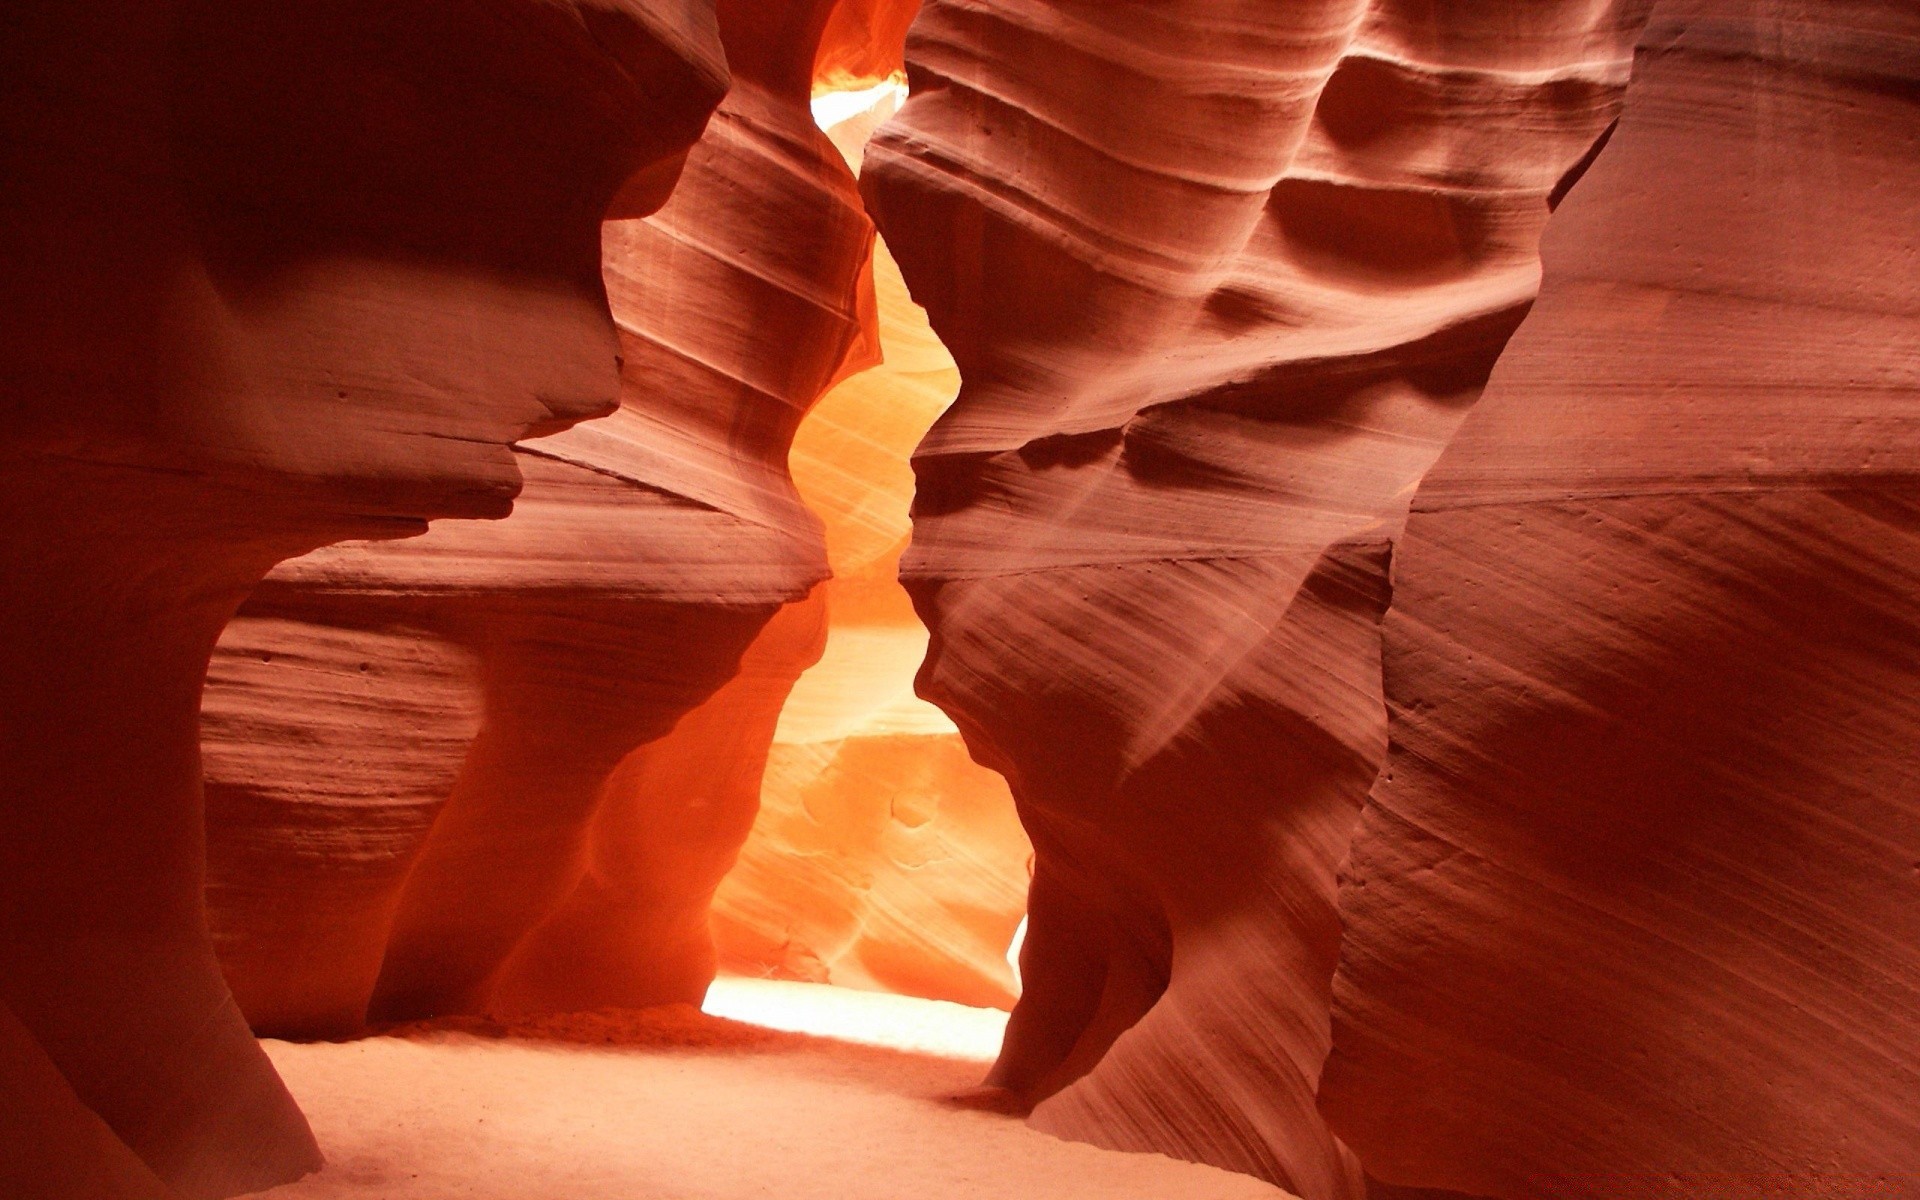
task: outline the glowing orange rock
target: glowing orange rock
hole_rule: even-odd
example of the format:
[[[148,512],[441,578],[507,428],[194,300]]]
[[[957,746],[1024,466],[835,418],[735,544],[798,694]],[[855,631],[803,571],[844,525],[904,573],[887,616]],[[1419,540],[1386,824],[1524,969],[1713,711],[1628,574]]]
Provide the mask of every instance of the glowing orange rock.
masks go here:
[[[528,481],[513,518],[490,526],[443,527],[408,543],[334,548],[283,567],[255,594],[231,669],[216,674],[255,691],[209,701],[219,790],[245,818],[213,828],[214,918],[235,986],[263,1030],[344,1033],[376,1020],[487,1010],[520,951],[580,888],[614,768],[735,676],[742,653],[782,604],[801,598],[826,573],[818,526],[786,475],[786,449],[804,412],[835,379],[871,358],[871,298],[864,279],[873,234],[843,160],[810,120],[811,60],[831,5],[822,0],[719,6],[734,86],[689,157],[672,202],[653,218],[609,222],[603,232],[604,279],[620,329],[623,364],[621,408],[599,423],[515,451]],[[411,740],[362,729],[389,720],[356,694],[353,656],[372,663],[382,638],[393,652],[374,669],[429,731]],[[656,974],[655,1001],[697,999],[703,954],[639,963]],[[543,982],[541,1003],[573,1008],[633,982],[625,967],[611,980],[569,972],[570,998]],[[311,706],[326,752],[303,746],[292,723],[244,725],[266,705]],[[310,659],[349,682],[330,696],[302,690],[300,664]],[[325,784],[290,783],[327,754],[356,765]],[[608,925],[602,963],[630,944],[628,923]],[[446,750],[468,734],[476,710],[480,720],[449,784]],[[279,755],[228,742],[253,734],[280,741]],[[644,883],[650,893],[697,872],[691,866]],[[423,637],[440,645],[415,654],[405,644]],[[272,665],[247,662],[256,649],[277,655]],[[298,932],[299,956],[286,954],[288,931]]]
[[[760,796],[761,817],[715,902],[714,927],[723,966],[732,971],[880,989],[977,1005],[1008,1007],[1016,994],[1005,952],[1024,910],[1030,851],[1002,777],[972,762],[949,719],[911,693],[914,675],[925,654],[926,635],[895,575],[910,534],[911,450],[958,390],[958,375],[882,245],[875,256],[884,363],[830,392],[802,427],[791,459],[796,483],[825,524],[834,577],[822,590],[830,622],[823,660],[801,677],[778,723]]]
[[[714,920],[722,967],[743,974],[768,974],[989,1007],[1010,1008],[1018,994],[1006,954],[1025,908],[1027,843],[1003,779],[972,762],[958,736],[950,732],[863,733],[822,744],[774,740],[762,791],[762,814],[736,868],[716,896]]]
[[[734,972],[847,984],[1004,1008],[1014,997],[1005,951],[1023,910],[1029,850],[1002,779],[971,762],[950,722],[910,690],[927,639],[894,575],[909,534],[910,449],[951,399],[959,379],[882,246],[875,256],[884,364],[845,381],[824,397],[800,427],[790,460],[797,487],[823,521],[834,578],[774,620],[748,650],[736,677],[660,739],[635,752],[609,780],[589,841],[588,870],[572,898],[532,936],[498,981],[493,1008],[514,1013],[546,1011],[565,1000],[627,1006],[699,997],[716,962]]]
[[[488,1008],[505,1016],[700,1002],[717,967],[708,917],[713,895],[748,835],[774,725],[796,676],[818,657],[825,639],[824,606],[816,596],[778,611],[746,650],[732,678],[664,735],[627,756],[605,781],[593,821],[585,833],[584,870],[567,896],[525,938],[497,976]]]
[[[834,10],[825,31],[814,66],[815,92],[859,90],[885,80],[904,69],[902,54],[907,30],[919,9],[921,0],[841,0]]]

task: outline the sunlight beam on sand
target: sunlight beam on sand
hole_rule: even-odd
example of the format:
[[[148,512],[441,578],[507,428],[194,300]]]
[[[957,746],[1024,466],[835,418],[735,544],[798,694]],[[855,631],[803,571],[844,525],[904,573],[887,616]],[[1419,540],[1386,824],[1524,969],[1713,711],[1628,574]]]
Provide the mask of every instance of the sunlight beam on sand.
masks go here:
[[[758,1026],[955,1059],[990,1062],[997,1056],[1008,1016],[1004,1011],[826,985],[722,976],[712,983],[702,1008],[708,1014]]]

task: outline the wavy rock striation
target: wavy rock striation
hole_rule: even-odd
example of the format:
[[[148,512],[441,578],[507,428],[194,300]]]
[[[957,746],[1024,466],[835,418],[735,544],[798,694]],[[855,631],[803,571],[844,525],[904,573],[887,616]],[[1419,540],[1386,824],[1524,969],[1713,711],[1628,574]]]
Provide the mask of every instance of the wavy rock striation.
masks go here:
[[[786,451],[802,415],[838,376],[871,360],[870,225],[841,156],[810,121],[811,67],[831,2],[727,3],[717,15],[735,84],[689,157],[673,199],[658,215],[604,226],[604,273],[624,357],[620,409],[605,420],[515,451],[528,484],[512,519],[487,526],[444,526],[413,542],[338,546],[281,567],[258,591],[225,649],[207,728],[224,822],[213,829],[211,894],[226,968],[257,1029],[307,1035],[352,1032],[368,1022],[451,1013],[698,1001],[713,952],[686,927],[738,847],[739,836],[636,848],[607,842],[665,816],[659,793],[623,786],[646,773],[615,768],[738,674],[742,654],[780,607],[805,595],[826,573],[818,526],[786,474]],[[611,881],[608,864],[637,854],[647,870]],[[387,697],[403,697],[412,723],[395,737]],[[629,911],[604,906],[606,888],[623,889]],[[707,814],[722,830],[744,825],[732,811]],[[297,716],[269,729],[258,717],[277,709]],[[727,754],[730,730],[703,753]],[[315,671],[350,682],[315,687]],[[789,652],[812,661],[804,636]]]
[[[1466,412],[1538,287],[1536,248],[1550,193],[1614,117],[1644,3],[1263,5],[934,0],[908,41],[913,98],[870,148],[863,187],[912,288],[957,361],[966,386],[918,451],[914,540],[903,573],[934,638],[919,687],[955,719],[975,757],[1007,774],[1037,855],[1021,1000],[989,1083],[1046,1130],[1110,1146],[1161,1151],[1260,1175],[1313,1200],[1358,1194],[1360,1170],[1315,1114],[1337,940],[1335,870],[1384,749],[1377,625],[1386,597],[1385,555],[1415,485]]]
[[[0,780],[0,1060],[7,1077],[0,1156],[9,1196],[220,1197],[288,1181],[318,1164],[310,1132],[235,1007],[216,961],[204,911],[202,793],[196,717],[215,638],[247,592],[276,562],[332,541],[419,533],[428,517],[503,515],[521,482],[509,444],[609,410],[615,390],[614,333],[597,273],[597,226],[610,204],[658,200],[722,90],[726,76],[710,16],[697,4],[427,0],[421,4],[80,0],[14,6],[0,41],[0,363],[7,406],[0,427],[0,696]]]
[[[608,780],[590,838],[587,870],[571,899],[533,934],[495,980],[494,1010],[535,1013],[562,1006],[625,1005],[699,995],[714,971],[832,983],[984,1005],[1011,1006],[1016,985],[1005,954],[1023,913],[1029,851],[1002,778],[970,761],[951,722],[910,690],[927,638],[895,576],[909,533],[910,451],[958,389],[958,376],[883,246],[875,246],[874,277],[882,363],[844,379],[806,413],[787,457],[799,495],[823,523],[831,579],[775,616],[748,649],[736,676],[660,738],[633,752]],[[905,92],[888,81],[897,70],[907,10],[857,1],[836,7],[815,61],[814,116],[856,172],[866,140]]]
[[[833,577],[815,598],[827,621],[822,656],[775,705],[748,711],[723,694],[712,704],[759,728],[765,773],[743,783],[758,791],[761,814],[735,868],[715,896],[713,927],[722,966],[733,972],[877,989],[982,1006],[1011,1007],[1016,990],[1006,951],[1024,911],[1030,851],[1003,778],[971,761],[951,720],[911,691],[928,639],[896,577],[911,530],[908,512],[914,484],[909,454],[958,391],[959,375],[907,290],[884,244],[876,247],[875,275],[884,363],[839,384],[809,415],[795,439],[792,464],[797,486],[824,523]]]
[[[1485,398],[1420,489],[1399,555],[1385,650],[1393,745],[1339,897],[1346,924],[1323,1105],[1334,1126],[1383,1178],[1507,1198],[1894,1197],[1920,1190],[1920,761],[1920,354],[1920,12],[1896,0],[1662,0],[1641,44],[1619,131],[1549,226],[1543,297],[1502,358]]]
[[[814,91],[853,91],[868,88],[898,74],[903,69],[902,50],[908,28],[919,10],[922,0],[841,0],[829,20],[814,65]]]

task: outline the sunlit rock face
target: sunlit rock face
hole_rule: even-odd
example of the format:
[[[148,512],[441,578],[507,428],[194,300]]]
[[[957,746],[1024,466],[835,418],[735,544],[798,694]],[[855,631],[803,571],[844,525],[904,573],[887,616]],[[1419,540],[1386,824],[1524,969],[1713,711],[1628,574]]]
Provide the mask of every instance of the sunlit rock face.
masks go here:
[[[220,1197],[288,1181],[319,1161],[309,1130],[235,1008],[214,956],[202,899],[204,848],[196,710],[214,640],[248,590],[277,562],[334,541],[420,532],[428,518],[503,515],[522,478],[510,444],[608,411],[617,392],[616,339],[597,271],[599,221],[618,196],[636,205],[663,194],[726,84],[711,8],[693,1],[425,0],[421,3],[78,0],[12,5],[0,27],[0,479],[0,781],[0,1193],[38,1197]]]
[[[1496,369],[1486,395],[1422,486],[1398,554],[1385,651],[1393,743],[1340,894],[1345,929],[1323,1106],[1335,1127],[1383,1178],[1507,1198],[1880,1197],[1915,1195],[1920,1165],[1920,574],[1920,9],[1892,0],[1810,5],[1763,0],[1662,0],[1641,44],[1618,132],[1548,226],[1543,295]]]
[[[839,375],[872,359],[872,298],[864,280],[873,234],[844,161],[810,120],[811,66],[831,2],[720,4],[718,12],[734,86],[687,159],[672,200],[656,217],[609,221],[602,233],[603,277],[619,329],[621,404],[608,419],[513,453],[528,483],[511,519],[484,526],[442,527],[407,543],[343,545],[285,565],[259,589],[224,644],[206,706],[213,807],[209,898],[223,961],[243,1008],[261,1031],[308,1035],[353,1032],[368,1021],[515,1007],[698,1001],[712,950],[687,944],[666,916],[650,942],[635,942],[634,920],[580,920],[608,827],[654,820],[653,797],[609,787],[617,766],[740,673],[742,654],[782,606],[804,597],[827,572],[819,527],[786,474],[786,450],[801,417]],[[685,886],[703,903],[739,837],[721,851],[695,840],[663,849],[640,884],[651,894]],[[569,952],[618,972],[540,971],[563,927]],[[645,203],[638,178],[618,203]]]
[[[927,638],[895,576],[910,530],[907,511],[914,483],[908,454],[959,388],[953,363],[910,298],[884,245],[874,255],[881,364],[843,380],[810,411],[795,436],[788,462],[799,494],[824,525],[831,579],[785,609],[757,636],[733,678],[661,738],[633,752],[608,781],[588,843],[588,867],[573,896],[520,950],[496,982],[495,1010],[537,1013],[561,1004],[629,1005],[698,992],[716,968],[743,975],[831,983],[1000,1007],[1011,1006],[1015,988],[1005,952],[1024,909],[1029,852],[1003,779],[970,760],[950,720],[911,691]],[[814,111],[834,143],[855,167],[868,133],[897,106],[900,89],[884,77],[874,86],[816,95]],[[671,962],[674,993],[662,992],[663,964]]]
[[[914,484],[908,455],[959,389],[958,375],[883,245],[876,249],[876,278],[883,363],[829,392],[801,428],[790,460],[799,490],[824,523],[833,576],[815,599],[827,622],[822,659],[802,676],[782,708],[762,711],[759,724],[771,744],[759,789],[761,814],[734,870],[715,897],[713,927],[722,966],[729,971],[889,991],[980,1006],[1010,1007],[1016,994],[1006,951],[1024,910],[1030,851],[1003,778],[971,760],[952,722],[911,690],[928,641],[896,574],[910,534],[908,511]]]
[[[1536,247],[1552,191],[1613,119],[1646,3],[1068,3],[932,0],[907,46],[912,99],[869,148],[863,185],[883,232],[966,384],[918,450],[913,544],[903,574],[933,637],[919,689],[953,717],[977,760],[1005,771],[1037,853],[1022,995],[991,1081],[1050,1131],[1115,1147],[1162,1151],[1261,1175],[1313,1200],[1360,1194],[1360,1167],[1323,1127],[1315,1106],[1339,936],[1335,872],[1386,745],[1378,659],[1388,551],[1414,487],[1470,406],[1538,288]]]
[[[913,486],[908,454],[958,390],[958,375],[882,245],[874,256],[881,364],[843,380],[810,411],[795,436],[788,462],[799,494],[823,524],[832,579],[783,610],[756,638],[733,678],[662,737],[633,752],[607,781],[587,840],[586,871],[568,901],[530,935],[496,979],[490,1008],[504,1014],[697,998],[714,970],[890,991],[981,1006],[1010,1007],[1016,990],[1006,951],[1024,910],[1030,852],[1002,777],[970,760],[950,720],[911,691],[927,638],[896,578]],[[817,63],[814,116],[855,169],[868,134],[898,105],[899,46],[849,79],[831,24]],[[821,92],[831,79],[855,90]]]
[[[830,17],[815,63],[816,92],[847,92],[860,90],[886,79],[902,69],[902,48],[909,25],[921,7],[921,0],[841,0]]]

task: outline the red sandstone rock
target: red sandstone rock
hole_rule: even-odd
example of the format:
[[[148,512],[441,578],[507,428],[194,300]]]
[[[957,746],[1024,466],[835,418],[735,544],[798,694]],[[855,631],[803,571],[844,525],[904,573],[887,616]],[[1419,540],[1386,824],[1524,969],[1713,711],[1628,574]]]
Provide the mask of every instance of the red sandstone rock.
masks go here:
[[[904,574],[934,637],[920,689],[954,716],[976,758],[1007,773],[1038,854],[1022,998],[990,1082],[1023,1096],[1041,1128],[1110,1146],[1158,1150],[1262,1175],[1314,1200],[1358,1194],[1359,1170],[1314,1113],[1336,947],[1335,868],[1385,745],[1377,660],[1386,550],[1413,488],[1471,403],[1537,287],[1536,243],[1551,190],[1613,117],[1642,3],[1237,5],[934,0],[916,22],[907,53],[914,97],[868,151],[865,189],[892,248],[966,379],[961,398],[919,448],[914,544]]]
[[[1506,1198],[1893,1197],[1920,1193],[1920,759],[1920,556],[1920,10],[1897,0],[1662,0],[1641,44],[1619,131],[1548,227],[1542,299],[1501,360],[1485,398],[1421,488],[1399,553],[1385,647],[1393,745],[1340,893],[1346,928],[1323,1109],[1382,1178]]]
[[[986,1007],[1011,1008],[1019,993],[1007,955],[1025,909],[1030,851],[1003,779],[970,760],[958,735],[946,729],[872,729],[829,741],[774,740],[761,794],[762,816],[715,901],[714,923],[723,967],[738,973],[806,980]]]
[[[835,387],[799,429],[791,459],[797,487],[823,520],[834,577],[819,591],[828,626],[822,661],[810,667],[783,705],[754,710],[767,770],[741,782],[757,791],[761,816],[714,902],[713,927],[722,966],[733,972],[874,988],[977,1005],[1010,1007],[1016,992],[1005,952],[1024,911],[1030,851],[1003,779],[970,760],[951,721],[911,691],[928,639],[896,577],[910,535],[911,450],[959,389],[958,375],[883,246],[877,246],[875,275],[884,363]],[[667,741],[689,737],[685,722]],[[730,704],[724,693],[706,708]]]
[[[907,30],[921,5],[921,0],[840,0],[828,23],[814,65],[815,91],[848,91],[869,87],[903,71],[902,51]]]
[[[0,361],[7,407],[0,428],[0,697],[0,779],[0,989],[9,1090],[0,1161],[25,1165],[27,1194],[154,1196],[156,1179],[182,1198],[225,1196],[296,1178],[319,1161],[307,1128],[235,1008],[215,962],[203,912],[201,792],[196,726],[202,678],[218,632],[249,589],[275,562],[331,541],[419,532],[426,517],[503,515],[520,481],[508,444],[607,410],[614,396],[613,335],[596,269],[599,217],[631,178],[660,194],[718,96],[725,78],[710,20],[699,5],[443,0],[415,4],[77,0],[12,5],[0,42]]]
[[[747,648],[732,678],[680,720],[672,731],[629,754],[608,777],[584,840],[584,867],[571,891],[532,929],[499,971],[489,1003],[490,1011],[508,1016],[700,1002],[715,974],[717,958],[708,916],[713,897],[755,821],[760,784],[775,723],[797,675],[818,658],[825,639],[825,607],[817,595],[780,609]]]
[[[366,596],[346,615],[324,597],[308,597],[307,607],[276,611],[270,598],[257,598],[226,628],[212,661],[201,716],[209,838],[208,905],[222,968],[251,1026],[280,1036],[336,1038],[362,1029],[406,871],[452,788],[483,717],[479,662],[471,650],[436,636],[419,607]]]
[[[105,1123],[82,1102],[34,1038],[4,1005],[0,1005],[0,1079],[5,1085],[4,1103],[0,1105],[0,1193],[16,1200],[167,1200],[174,1195]]]
[[[1023,911],[1029,852],[1002,779],[969,761],[949,720],[910,691],[927,639],[895,577],[910,531],[911,449],[953,397],[959,377],[882,247],[876,247],[876,295],[884,363],[842,381],[810,410],[788,456],[797,490],[823,523],[833,578],[774,619],[749,648],[736,676],[665,735],[631,754],[609,779],[587,837],[586,870],[573,894],[533,932],[495,978],[489,1008],[519,1015],[585,1005],[631,1006],[699,996],[716,964],[736,973],[836,983],[1004,1007],[1014,999],[1005,950]],[[855,161],[872,114],[861,112],[828,129],[829,138]]]
[[[422,740],[368,738],[368,723],[388,720],[346,690],[313,708],[329,756],[379,758],[366,772],[387,779],[384,815],[334,791],[289,786],[314,755],[281,733],[276,747],[221,747],[221,792],[248,798],[249,819],[213,830],[214,904],[227,967],[258,1028],[280,1032],[353,1032],[367,1021],[489,1010],[546,1010],[698,1000],[711,973],[712,948],[688,924],[743,838],[753,807],[707,815],[732,841],[695,838],[624,845],[608,840],[673,818],[674,798],[625,789],[615,769],[634,748],[656,741],[739,670],[741,654],[781,604],[799,599],[826,573],[818,522],[801,502],[786,471],[786,451],[803,413],[838,376],[871,360],[871,296],[863,281],[873,233],[844,162],[810,120],[811,62],[832,4],[824,0],[772,4],[742,0],[719,5],[734,87],[691,155],[672,202],[655,217],[607,224],[604,269],[625,357],[621,409],[606,420],[517,450],[528,485],[510,521],[438,528],[416,541],[335,547],[279,569],[245,611],[272,619],[290,690],[308,643],[423,636],[440,648],[385,663],[399,692],[421,698]],[[443,747],[469,735],[461,703],[424,703],[433,689],[463,689],[484,716],[449,789]],[[297,959],[283,948],[289,924],[317,932]],[[455,680],[441,661],[465,653],[477,664],[469,681]],[[727,755],[732,729],[691,759]],[[231,722],[208,728],[210,739],[248,731]],[[538,970],[556,954],[575,960],[572,969]],[[335,840],[336,853],[311,854],[317,836]],[[251,646],[234,645],[235,669],[246,665]],[[630,860],[640,874],[611,879]]]

